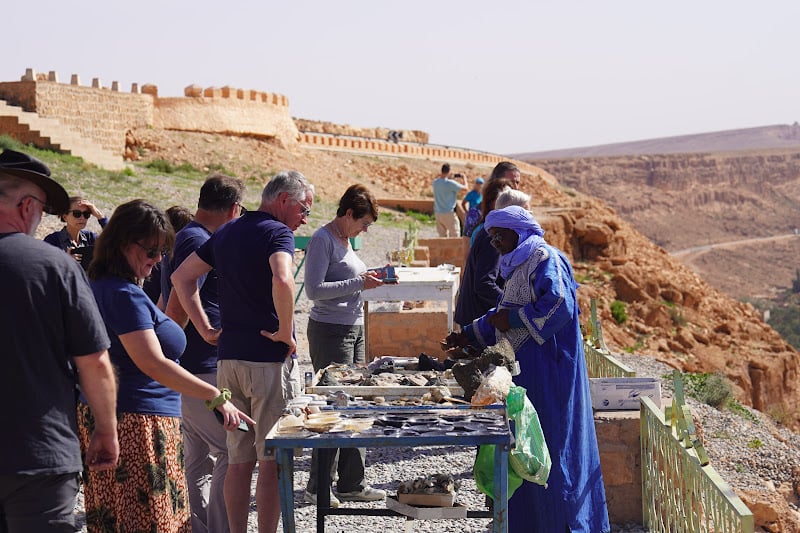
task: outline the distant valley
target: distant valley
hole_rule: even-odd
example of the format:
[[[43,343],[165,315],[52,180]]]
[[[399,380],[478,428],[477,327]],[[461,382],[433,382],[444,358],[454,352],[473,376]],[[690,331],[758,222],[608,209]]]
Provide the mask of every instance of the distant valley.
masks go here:
[[[715,287],[738,299],[770,298],[790,285],[800,265],[800,237],[774,240],[768,238],[791,234],[800,227],[800,126],[795,124],[744,129],[539,153],[517,154],[513,156],[541,167],[555,176],[561,184],[604,200],[647,237],[670,252],[741,240],[764,239],[734,246],[703,248],[685,257],[685,262]]]

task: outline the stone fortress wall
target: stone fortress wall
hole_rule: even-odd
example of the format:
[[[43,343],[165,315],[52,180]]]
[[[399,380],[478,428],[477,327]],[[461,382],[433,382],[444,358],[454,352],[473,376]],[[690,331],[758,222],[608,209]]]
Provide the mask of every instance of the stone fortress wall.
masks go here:
[[[63,126],[110,152],[131,159],[137,159],[132,147],[126,147],[126,134],[132,129],[150,127],[162,129],[247,136],[270,140],[289,150],[302,146],[325,150],[373,153],[407,157],[469,161],[492,165],[504,159],[498,155],[465,149],[428,144],[429,134],[416,130],[393,130],[386,128],[362,128],[304,119],[295,119],[290,115],[288,98],[280,94],[241,89],[228,86],[203,88],[197,85],[186,86],[183,97],[159,97],[157,85],[133,83],[129,93],[120,92],[119,82],[114,81],[109,87],[103,86],[99,78],[93,78],[91,86],[81,85],[78,75],[73,74],[69,83],[60,83],[56,72],[38,73],[28,68],[19,81],[0,82],[0,100],[41,117],[56,119]],[[18,125],[15,129],[5,128],[0,119],[0,133],[10,134],[25,142],[38,137],[21,135]]]
[[[78,75],[72,75],[70,83],[60,83],[57,73],[37,74],[30,68],[18,82],[0,82],[0,99],[40,116],[57,119],[61,124],[119,155],[124,154],[126,132],[134,128],[151,127],[164,129],[245,135],[273,139],[288,148],[295,146],[301,138],[289,112],[288,99],[285,95],[226,87],[219,88],[191,85],[186,88],[184,97],[159,98],[157,86],[132,84],[130,93],[120,92],[118,81],[105,88],[97,77],[93,79],[91,86],[81,85]]]
[[[93,79],[92,86],[81,86],[77,75],[73,75],[69,84],[59,83],[57,74],[51,71],[48,75],[37,75],[29,68],[19,82],[0,82],[0,99],[29,112],[37,113],[40,117],[55,118],[65,126],[106,149],[122,155],[125,145],[125,133],[128,129],[153,125],[154,105],[153,96],[139,91],[135,85],[131,93],[121,93],[116,82],[109,88],[103,88],[98,78]]]

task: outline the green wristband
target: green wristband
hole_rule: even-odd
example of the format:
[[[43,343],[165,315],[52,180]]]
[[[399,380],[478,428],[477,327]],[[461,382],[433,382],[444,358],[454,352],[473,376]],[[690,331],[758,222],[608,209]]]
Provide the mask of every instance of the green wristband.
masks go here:
[[[210,410],[213,410],[217,407],[223,404],[231,399],[231,391],[226,388],[221,388],[218,396],[211,400],[206,400],[205,403],[206,407]]]

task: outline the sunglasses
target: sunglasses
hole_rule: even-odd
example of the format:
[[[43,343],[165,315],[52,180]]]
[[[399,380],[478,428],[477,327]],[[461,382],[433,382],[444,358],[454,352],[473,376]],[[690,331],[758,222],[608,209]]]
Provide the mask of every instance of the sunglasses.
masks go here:
[[[80,218],[82,216],[87,219],[91,218],[91,211],[87,210],[88,211],[72,210],[71,215],[76,218]]]
[[[146,254],[147,258],[152,259],[159,255],[163,256],[167,256],[169,253],[169,249],[165,248],[166,249],[159,249],[158,247],[148,248],[138,242],[135,243],[144,250]]]
[[[244,214],[248,211],[246,207],[240,202],[236,202],[240,209],[239,216],[244,216]]]

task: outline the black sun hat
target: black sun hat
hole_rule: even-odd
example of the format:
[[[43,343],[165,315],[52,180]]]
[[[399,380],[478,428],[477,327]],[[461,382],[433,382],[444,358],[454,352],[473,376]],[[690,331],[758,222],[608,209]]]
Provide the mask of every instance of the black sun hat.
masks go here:
[[[50,177],[50,170],[43,162],[29,155],[6,148],[0,155],[0,174],[11,176],[27,180],[35,184],[45,192],[47,199],[47,205],[44,210],[51,214],[65,214],[69,208],[69,196],[63,187]]]

